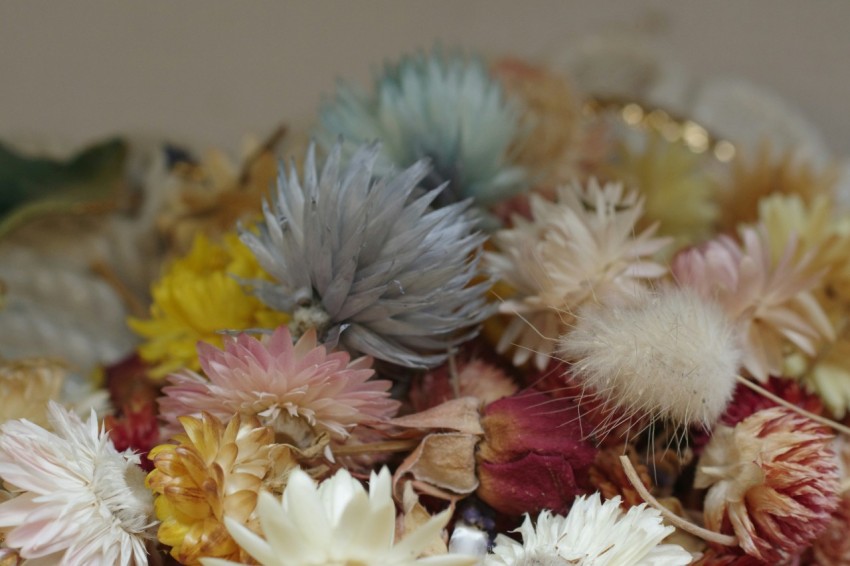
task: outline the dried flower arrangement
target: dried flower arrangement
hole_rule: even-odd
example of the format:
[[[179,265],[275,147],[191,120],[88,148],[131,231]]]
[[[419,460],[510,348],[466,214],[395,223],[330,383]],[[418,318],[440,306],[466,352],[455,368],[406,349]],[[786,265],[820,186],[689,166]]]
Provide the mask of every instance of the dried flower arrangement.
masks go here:
[[[182,149],[165,145],[149,153],[144,174],[127,169],[127,145],[113,141],[63,161],[32,158],[2,146],[13,188],[0,202],[0,256],[16,270],[0,269],[0,393],[0,565],[42,564],[489,565],[571,564],[612,565],[850,564],[850,428],[850,212],[839,196],[840,175],[828,156],[779,135],[759,145],[666,111],[615,72],[604,89],[589,68],[628,68],[640,54],[612,48],[559,71],[512,58],[492,60],[441,50],[406,57],[383,68],[369,92],[345,84],[321,106],[310,144],[282,128],[247,149],[239,167],[217,152],[200,161]]]

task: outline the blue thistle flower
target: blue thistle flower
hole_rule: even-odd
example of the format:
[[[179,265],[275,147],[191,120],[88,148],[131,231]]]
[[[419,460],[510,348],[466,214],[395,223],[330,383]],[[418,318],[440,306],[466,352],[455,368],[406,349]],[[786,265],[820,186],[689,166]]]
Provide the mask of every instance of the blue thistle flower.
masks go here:
[[[421,54],[403,59],[396,65],[388,65],[376,81],[374,94],[368,95],[348,85],[341,84],[334,99],[324,103],[320,112],[320,127],[316,134],[318,142],[327,150],[341,137],[356,142],[382,141],[383,146],[379,169],[385,169],[389,164],[403,169],[424,158],[430,159],[433,166],[422,186],[432,189],[449,181],[448,187],[436,198],[435,205],[440,206],[472,197],[479,206],[489,206],[523,189],[526,173],[524,169],[509,163],[509,149],[520,133],[518,108],[508,101],[499,83],[493,80],[482,60],[437,52],[430,55]]]

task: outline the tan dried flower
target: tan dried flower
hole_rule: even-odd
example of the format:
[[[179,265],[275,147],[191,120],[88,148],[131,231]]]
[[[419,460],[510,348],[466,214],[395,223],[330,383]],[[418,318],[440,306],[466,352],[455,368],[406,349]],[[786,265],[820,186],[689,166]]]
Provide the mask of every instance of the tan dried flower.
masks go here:
[[[734,163],[731,182],[719,191],[718,202],[723,213],[719,219],[719,228],[725,231],[734,231],[739,224],[754,222],[758,216],[759,201],[771,194],[799,195],[804,202],[811,203],[820,195],[832,195],[838,179],[836,168],[832,167],[820,170],[810,163],[798,159],[790,152],[776,156],[769,143],[763,143],[756,155],[752,157],[739,153]]]
[[[247,556],[230,536],[223,522],[225,516],[256,530],[258,524],[255,513],[259,489],[282,491],[288,475],[297,465],[293,447],[274,443],[274,433],[271,428],[261,427],[256,418],[235,415],[226,426],[218,419],[206,413],[199,418],[182,417],[180,421],[187,433],[175,437],[176,444],[164,444],[156,447],[148,454],[156,468],[147,476],[147,485],[157,495],[155,503],[157,517],[162,521],[157,536],[161,543],[172,547],[171,555],[183,564],[199,564],[200,557],[215,557],[240,560]]]
[[[837,458],[831,444],[833,437],[826,428],[782,406],[756,412],[734,427],[718,426],[699,463],[694,484],[696,488],[709,488],[704,505],[706,527],[718,532],[734,532],[742,549],[749,555],[769,562],[776,563],[801,551],[825,530],[839,502]]]
[[[580,132],[580,101],[575,92],[565,78],[546,69],[515,58],[501,58],[492,65],[491,71],[504,88],[509,98],[514,98],[521,102],[520,128],[528,133],[513,144],[509,152],[518,164],[532,173],[539,183],[546,184],[562,182],[569,179],[578,156],[577,146]]]
[[[65,368],[59,363],[44,359],[0,360],[0,423],[15,419],[26,419],[44,428],[48,425],[47,412],[48,401],[59,399],[66,372]]]

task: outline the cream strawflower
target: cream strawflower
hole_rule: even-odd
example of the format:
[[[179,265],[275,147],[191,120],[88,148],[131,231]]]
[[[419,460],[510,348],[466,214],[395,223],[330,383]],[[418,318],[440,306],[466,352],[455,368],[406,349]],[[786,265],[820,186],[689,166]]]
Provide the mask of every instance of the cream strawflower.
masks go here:
[[[139,466],[139,457],[131,452],[118,452],[103,429],[99,427],[94,411],[87,423],[54,402],[49,402],[48,417],[55,434],[25,420],[9,421],[0,427],[0,478],[19,495],[0,505],[0,528],[9,529],[5,543],[10,548],[20,549],[20,556],[29,559],[42,558],[40,563],[65,565],[96,564],[140,566],[149,564],[144,544],[154,535],[153,496],[144,486],[145,473]]]
[[[283,325],[265,343],[247,334],[242,334],[226,341],[223,351],[203,342],[198,345],[200,362],[208,380],[192,371],[170,376],[171,385],[164,388],[165,397],[160,400],[161,414],[171,425],[170,430],[178,429],[178,417],[186,415],[198,416],[205,411],[225,421],[237,413],[257,416],[263,426],[272,427],[276,433],[288,436],[290,443],[304,449],[325,432],[337,440],[346,439],[351,428],[361,423],[393,416],[399,403],[389,398],[390,381],[372,379],[371,358],[364,357],[351,361],[349,354],[342,352],[327,352],[324,346],[317,344],[315,329],[308,330],[293,346],[290,331]]]
[[[385,468],[378,474],[372,473],[368,492],[344,468],[318,486],[301,469],[291,473],[282,501],[264,491],[260,494],[257,511],[265,538],[259,536],[236,521],[226,518],[225,522],[230,533],[240,546],[263,566],[352,566],[356,565],[383,566],[421,565],[458,566],[475,564],[478,557],[447,554],[422,558],[418,557],[432,539],[439,534],[450,518],[448,510],[433,517],[395,544],[396,509],[391,496],[391,479],[389,471]],[[216,559],[201,559],[204,566],[226,566],[237,563]]]
[[[492,239],[499,252],[485,254],[486,260],[493,273],[517,292],[499,306],[502,313],[517,315],[502,334],[498,349],[501,353],[515,346],[513,363],[520,366],[533,356],[538,369],[543,369],[557,346],[557,338],[569,330],[576,309],[589,300],[616,304],[646,289],[645,281],[666,275],[666,268],[650,259],[670,241],[653,237],[654,226],[635,235],[635,226],[643,211],[643,202],[634,191],[627,193],[619,183],[600,185],[594,178],[584,187],[577,185],[559,188],[558,202],[554,203],[533,195],[531,199],[532,222],[515,217],[515,227],[497,232]]]
[[[518,530],[522,536],[522,544],[500,533],[496,538],[493,553],[486,557],[485,566],[554,566],[564,564],[595,566],[674,566],[690,564],[692,555],[682,547],[672,544],[660,544],[662,540],[675,531],[675,527],[663,525],[659,511],[642,504],[631,508],[625,513],[621,510],[619,496],[603,502],[598,493],[576,499],[567,517],[553,515],[548,511],[543,511],[533,526],[528,514]]]

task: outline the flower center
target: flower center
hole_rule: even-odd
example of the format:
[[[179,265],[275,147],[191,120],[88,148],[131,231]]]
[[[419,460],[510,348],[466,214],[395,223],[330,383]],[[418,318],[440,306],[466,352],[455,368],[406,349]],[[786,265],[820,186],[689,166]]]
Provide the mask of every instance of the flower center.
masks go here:
[[[308,303],[296,308],[288,325],[290,331],[292,335],[293,340],[297,340],[310,329],[315,329],[318,336],[323,336],[331,322],[331,318],[321,305],[313,300]]]

